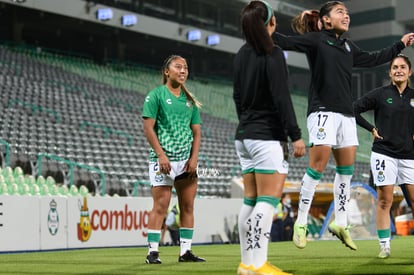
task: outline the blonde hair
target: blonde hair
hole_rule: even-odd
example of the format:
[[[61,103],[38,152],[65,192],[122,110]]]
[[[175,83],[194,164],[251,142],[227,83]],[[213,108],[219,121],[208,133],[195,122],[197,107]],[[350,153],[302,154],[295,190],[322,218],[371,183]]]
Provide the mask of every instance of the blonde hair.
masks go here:
[[[162,67],[162,83],[165,84],[166,84],[168,79],[165,73],[163,72],[168,69],[171,62],[175,60],[176,59],[182,59],[187,63],[186,59],[181,56],[177,55],[172,55],[165,59],[163,66]],[[181,84],[181,88],[184,92],[188,100],[189,100],[198,108],[200,108],[202,105],[188,89],[184,84]]]

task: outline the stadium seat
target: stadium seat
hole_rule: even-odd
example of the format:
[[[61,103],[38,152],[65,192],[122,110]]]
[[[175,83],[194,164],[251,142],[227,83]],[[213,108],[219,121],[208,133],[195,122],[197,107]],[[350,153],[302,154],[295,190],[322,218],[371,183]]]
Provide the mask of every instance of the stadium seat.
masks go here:
[[[0,183],[0,195],[8,195],[8,188],[7,184],[3,182],[4,183]]]
[[[20,193],[18,185],[15,183],[11,183],[13,184],[9,184],[8,187],[8,194],[11,195],[19,195]]]
[[[34,196],[37,196],[41,195],[40,189],[38,185],[36,184],[31,184],[33,185],[29,185],[30,189],[30,194]]]
[[[31,190],[28,184],[24,183],[21,185],[20,194],[23,195],[31,195]]]
[[[78,187],[76,185],[72,185],[69,190],[69,194],[72,196],[77,196],[79,193]]]
[[[69,192],[69,190],[67,186],[68,185],[64,185],[64,184],[60,186],[59,189],[59,195],[63,196],[67,196]]]
[[[100,193],[100,175],[85,176],[86,173],[74,174],[74,182],[70,182],[70,170],[67,163],[48,161],[42,161],[42,170],[39,176],[37,158],[40,153],[52,155],[102,170],[105,174],[105,192],[109,193],[109,186],[118,194],[136,195],[127,189],[125,182],[131,187],[137,180],[148,181],[148,143],[142,132],[143,125],[140,116],[142,104],[149,89],[158,85],[159,71],[136,66],[124,65],[120,71],[118,65],[109,64],[102,66],[95,64],[89,60],[45,52],[39,53],[20,50],[15,48],[0,47],[0,55],[3,61],[25,69],[20,73],[7,69],[0,74],[0,90],[2,97],[0,104],[4,107],[0,115],[0,136],[10,142],[16,163],[24,157],[30,168],[17,168],[5,167],[0,171],[7,183],[13,183],[8,174],[21,174],[20,169],[32,172],[25,180],[30,189],[35,182],[41,187],[45,180],[51,194],[53,185],[49,176],[60,184],[88,186],[90,194]],[[234,146],[234,135],[237,124],[237,119],[232,98],[232,84],[213,81],[208,82],[193,80],[189,84],[189,89],[196,91],[196,96],[203,104],[201,115],[203,122],[202,133],[203,137],[200,149],[200,167],[219,170],[221,175],[213,181],[200,175],[198,197],[230,197],[229,183],[232,176],[241,177],[239,163]],[[307,166],[307,159],[291,159],[287,181],[300,181]],[[306,110],[307,100],[305,96],[292,95],[302,129],[306,129]],[[139,185],[136,190],[140,196],[151,196],[150,187],[146,185]],[[369,166],[355,164],[356,173],[361,174],[369,170]],[[103,131],[93,127],[80,127],[86,120],[91,125],[102,125],[106,127]],[[332,181],[334,176],[333,169],[324,174],[323,181]],[[0,145],[0,153],[4,153],[3,149]],[[58,194],[62,194],[61,187]]]

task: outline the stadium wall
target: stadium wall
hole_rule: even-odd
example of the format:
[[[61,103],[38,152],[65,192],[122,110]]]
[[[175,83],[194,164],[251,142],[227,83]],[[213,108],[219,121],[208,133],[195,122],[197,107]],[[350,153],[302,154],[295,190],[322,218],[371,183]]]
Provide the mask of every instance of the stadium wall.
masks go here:
[[[11,252],[49,250],[133,246],[145,246],[147,242],[148,215],[152,207],[152,199],[145,197],[114,198],[110,197],[71,197],[49,196],[42,197],[34,196],[14,196],[0,195],[0,252]],[[237,216],[243,199],[196,199],[195,206],[195,227],[193,243],[198,244],[212,243],[213,239],[217,240],[217,235],[224,243],[229,241],[237,223]]]

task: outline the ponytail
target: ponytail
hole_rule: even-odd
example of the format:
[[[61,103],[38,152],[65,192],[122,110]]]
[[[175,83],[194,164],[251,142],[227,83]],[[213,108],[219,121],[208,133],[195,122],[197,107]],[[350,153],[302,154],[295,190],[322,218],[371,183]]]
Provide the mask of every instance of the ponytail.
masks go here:
[[[295,32],[299,34],[303,34],[309,32],[316,32],[320,31],[321,27],[321,22],[319,18],[319,12],[316,10],[306,10],[294,17],[291,22],[291,27]]]

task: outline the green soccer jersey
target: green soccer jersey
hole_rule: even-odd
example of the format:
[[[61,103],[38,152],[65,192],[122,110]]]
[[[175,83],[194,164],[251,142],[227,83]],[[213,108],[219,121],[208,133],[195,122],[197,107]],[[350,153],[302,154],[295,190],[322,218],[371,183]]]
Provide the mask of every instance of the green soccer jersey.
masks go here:
[[[190,125],[194,124],[201,124],[201,119],[199,110],[192,102],[188,100],[183,90],[179,97],[174,96],[165,85],[156,88],[149,92],[145,100],[143,107],[142,117],[155,119],[155,123],[154,130],[163,149],[170,161],[179,161],[188,159],[190,157],[193,135]],[[157,161],[157,156],[151,147],[150,154],[150,161]]]

